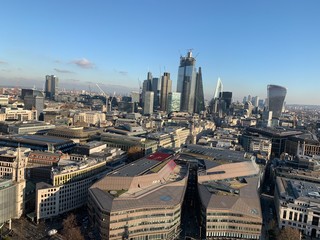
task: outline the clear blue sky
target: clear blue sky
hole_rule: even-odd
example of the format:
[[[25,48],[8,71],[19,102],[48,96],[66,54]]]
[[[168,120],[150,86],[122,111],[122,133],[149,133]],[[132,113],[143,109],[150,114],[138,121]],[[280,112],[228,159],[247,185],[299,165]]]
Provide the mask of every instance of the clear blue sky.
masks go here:
[[[194,55],[197,55],[197,66],[201,66],[205,91],[207,98],[212,98],[218,76],[224,84],[224,90],[233,92],[235,100],[249,94],[265,98],[268,84],[278,84],[288,88],[287,103],[320,104],[320,5],[320,1],[272,0],[265,1],[249,0],[240,1],[222,0],[191,1],[187,0],[113,0],[72,1],[62,0],[53,1],[35,0],[2,0],[0,8],[0,85],[17,81],[21,84],[33,82],[38,83],[44,81],[44,76],[48,74],[58,75],[62,85],[66,83],[77,84],[91,82],[106,84],[114,84],[138,88],[138,79],[145,80],[148,69],[157,77],[161,71],[169,71],[175,87],[180,54],[184,55],[189,48],[193,48]]]

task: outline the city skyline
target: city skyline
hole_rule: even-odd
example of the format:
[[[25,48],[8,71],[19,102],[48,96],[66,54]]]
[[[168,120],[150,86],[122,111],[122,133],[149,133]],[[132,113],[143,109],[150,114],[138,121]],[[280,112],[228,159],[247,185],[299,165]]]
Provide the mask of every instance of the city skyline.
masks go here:
[[[45,75],[55,75],[59,77],[61,88],[67,84],[88,86],[90,81],[93,88],[96,82],[108,85],[119,85],[138,90],[138,80],[143,81],[147,72],[152,72],[154,77],[160,77],[165,72],[170,72],[173,84],[172,89],[176,89],[179,63],[179,57],[184,55],[191,47],[198,65],[202,67],[203,83],[206,99],[210,100],[213,96],[218,77],[220,77],[224,85],[224,90],[233,92],[234,99],[239,101],[248,94],[256,95],[263,99],[267,94],[267,85],[272,84],[284,86],[288,89],[286,100],[287,104],[319,104],[320,100],[316,91],[320,84],[317,78],[319,76],[318,63],[320,33],[316,31],[320,18],[317,13],[320,3],[316,1],[301,2],[297,1],[273,1],[263,2],[247,1],[246,3],[209,1],[204,1],[195,5],[190,1],[163,1],[159,2],[141,1],[136,2],[122,1],[112,2],[96,1],[92,3],[81,1],[76,5],[70,3],[31,1],[26,2],[12,1],[2,3],[0,23],[3,34],[0,43],[0,85],[13,84],[19,86],[43,84]]]

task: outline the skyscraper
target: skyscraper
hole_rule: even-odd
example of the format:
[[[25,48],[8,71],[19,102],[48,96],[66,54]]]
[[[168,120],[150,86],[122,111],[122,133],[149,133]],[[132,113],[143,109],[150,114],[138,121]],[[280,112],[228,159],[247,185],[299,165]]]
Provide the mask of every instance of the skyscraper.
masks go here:
[[[214,95],[214,99],[216,99],[220,97],[220,93],[222,93],[223,89],[223,85],[220,78],[218,78],[218,79]]]
[[[199,67],[196,77],[195,97],[195,101],[194,110],[195,113],[200,113],[200,112],[205,110],[204,95],[203,89],[202,76],[201,67]]]
[[[59,80],[56,76],[52,75],[46,75],[45,88],[45,97],[50,99],[54,99],[54,96],[57,94],[58,90],[58,86]]]
[[[153,78],[152,81],[151,86],[152,84],[152,90],[154,93],[154,108],[155,110],[159,109],[160,105],[160,95],[161,87],[161,83],[159,78]]]
[[[152,114],[153,112],[153,106],[154,96],[154,92],[150,91],[147,91],[145,94],[145,100],[143,109],[143,113],[146,115]]]
[[[144,105],[145,97],[146,92],[148,91],[152,91],[152,74],[153,73],[149,72],[147,74],[147,78],[148,79],[144,80],[142,88],[142,106]]]
[[[180,111],[180,103],[181,93],[175,92],[170,92],[168,95],[168,101],[167,112],[170,113],[176,111]]]
[[[180,64],[178,72],[177,91],[181,93],[181,111],[183,111],[193,113],[194,111],[195,94],[196,80],[196,70],[195,65],[196,59],[192,57],[192,53],[190,49],[186,57],[180,57]]]
[[[166,72],[165,71],[161,79],[161,88],[160,103],[160,107],[161,111],[167,111],[167,105],[168,95],[171,91],[172,93],[172,81],[170,78],[170,73]]]
[[[268,105],[269,111],[272,111],[272,114],[273,118],[279,118],[281,115],[284,103],[285,97],[286,97],[287,89],[284,87],[276,85],[268,85],[267,92],[268,90]]]
[[[232,92],[221,92],[220,95],[220,99],[225,102],[226,110],[229,109],[232,102]]]

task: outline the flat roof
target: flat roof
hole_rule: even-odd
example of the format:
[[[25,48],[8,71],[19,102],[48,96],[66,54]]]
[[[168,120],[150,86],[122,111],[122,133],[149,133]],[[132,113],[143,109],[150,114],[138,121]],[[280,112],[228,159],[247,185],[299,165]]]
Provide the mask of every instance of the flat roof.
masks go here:
[[[133,162],[130,164],[126,165],[123,167],[114,171],[109,174],[111,176],[115,176],[132,177],[137,176],[152,168],[157,165],[161,163],[161,161],[143,158]]]

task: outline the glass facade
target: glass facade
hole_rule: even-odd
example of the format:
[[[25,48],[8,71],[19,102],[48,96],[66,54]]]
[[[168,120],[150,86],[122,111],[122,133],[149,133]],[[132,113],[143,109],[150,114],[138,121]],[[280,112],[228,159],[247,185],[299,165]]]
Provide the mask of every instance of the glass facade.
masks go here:
[[[274,85],[268,85],[268,103],[269,111],[272,111],[272,114],[273,118],[279,118],[281,115],[284,103],[285,98],[286,96],[287,90],[285,87]]]
[[[175,92],[173,92],[168,94],[168,113],[176,111],[180,111],[180,103],[181,93]]]

